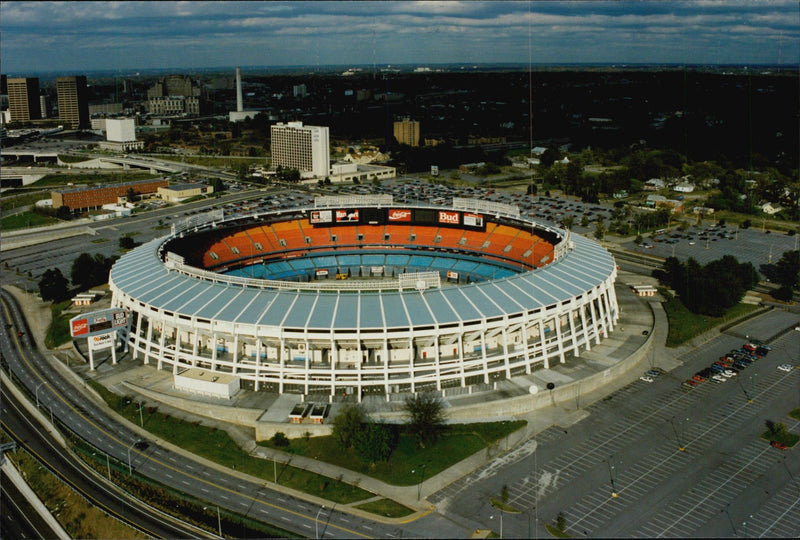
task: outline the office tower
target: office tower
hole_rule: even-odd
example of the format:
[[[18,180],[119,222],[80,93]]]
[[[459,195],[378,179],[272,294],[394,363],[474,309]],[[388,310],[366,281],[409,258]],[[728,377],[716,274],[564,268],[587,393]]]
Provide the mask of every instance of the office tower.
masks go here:
[[[303,122],[290,122],[286,124],[280,123],[271,126],[271,141],[272,167],[277,168],[278,166],[298,169],[301,172],[311,173],[318,178],[328,176],[330,168],[329,127],[303,126]]]
[[[413,121],[407,117],[399,121],[394,122],[394,136],[398,143],[414,147],[419,146],[420,132],[420,123],[417,121]]]
[[[56,81],[59,115],[59,119],[66,123],[65,127],[72,129],[87,129],[90,125],[89,117],[87,84],[85,76],[70,76],[68,77],[58,77]]]
[[[48,99],[46,95],[41,95],[39,98],[40,104],[40,108],[41,118],[44,119],[48,118]]]
[[[307,87],[303,82],[302,84],[293,86],[293,97],[298,98],[305,98],[307,95]]]
[[[8,78],[7,81],[9,101],[10,122],[27,122],[33,120],[37,120],[41,118],[41,113],[39,95],[39,82],[38,78]]]

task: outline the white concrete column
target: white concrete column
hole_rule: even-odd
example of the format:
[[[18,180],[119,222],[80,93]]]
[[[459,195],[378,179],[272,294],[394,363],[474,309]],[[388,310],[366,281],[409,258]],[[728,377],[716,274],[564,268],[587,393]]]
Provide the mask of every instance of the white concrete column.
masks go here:
[[[556,314],[553,320],[557,339],[557,343],[559,358],[559,363],[565,363],[565,359],[563,347],[561,327],[561,314]]]
[[[600,340],[600,333],[599,322],[595,308],[594,298],[590,298],[589,305],[591,313],[592,324],[594,332],[595,338],[595,344],[599,346]]]
[[[509,379],[511,378],[511,374],[509,358],[508,347],[507,335],[505,327],[501,327],[501,333],[503,341],[503,349],[506,378]]]
[[[539,336],[541,344],[543,359],[545,369],[549,369],[549,359],[547,351],[546,338],[544,328],[544,324],[543,319],[539,319]]]
[[[436,381],[436,385],[437,391],[441,391],[441,377],[440,354],[440,347],[438,335],[434,337],[434,341],[435,363]]]
[[[260,384],[260,374],[261,354],[262,346],[261,340],[256,334],[256,358],[254,368],[254,391],[258,392]]]
[[[484,384],[489,384],[488,362],[487,359],[486,350],[485,329],[482,329],[480,333],[481,341],[481,354],[483,363],[484,379]]]
[[[579,357],[579,353],[578,340],[575,326],[574,322],[575,316],[577,310],[575,306],[574,298],[570,303],[570,308],[568,312],[568,320],[570,329],[570,333],[572,344],[573,353],[576,358]]]
[[[586,307],[585,298],[581,300],[580,310],[580,314],[582,323],[582,331],[584,335],[584,343],[587,351],[591,350],[590,338],[589,335],[587,321],[585,313]]]
[[[466,387],[465,376],[464,360],[463,337],[463,333],[459,333],[457,343],[458,351],[457,349],[459,362],[461,378],[461,388]]]

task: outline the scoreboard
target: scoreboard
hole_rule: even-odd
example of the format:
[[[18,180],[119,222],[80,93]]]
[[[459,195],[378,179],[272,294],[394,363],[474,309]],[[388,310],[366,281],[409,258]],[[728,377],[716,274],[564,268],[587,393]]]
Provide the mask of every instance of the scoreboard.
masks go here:
[[[112,308],[80,315],[70,319],[70,332],[72,337],[89,337],[104,334],[118,329],[125,328],[129,325],[129,315],[127,310],[122,308]]]

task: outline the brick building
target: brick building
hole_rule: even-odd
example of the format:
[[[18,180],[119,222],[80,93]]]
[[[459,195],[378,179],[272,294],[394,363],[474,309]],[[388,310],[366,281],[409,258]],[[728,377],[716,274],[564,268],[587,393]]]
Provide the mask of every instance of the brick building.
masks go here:
[[[99,208],[103,205],[117,203],[119,197],[125,197],[129,189],[133,189],[137,194],[144,195],[157,193],[158,188],[167,187],[169,182],[165,179],[153,179],[86,187],[78,187],[55,190],[51,192],[53,208],[59,208],[66,205],[71,211],[94,209]]]

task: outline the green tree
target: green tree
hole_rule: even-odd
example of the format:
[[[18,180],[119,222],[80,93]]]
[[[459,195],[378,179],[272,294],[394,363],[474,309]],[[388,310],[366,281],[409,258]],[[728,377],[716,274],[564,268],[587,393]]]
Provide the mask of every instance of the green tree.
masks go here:
[[[131,249],[136,246],[136,241],[130,236],[126,235],[119,238],[119,247],[122,249]]]
[[[800,286],[800,251],[794,250],[784,252],[781,258],[775,265],[775,275],[777,283],[791,289]]]
[[[435,443],[446,427],[446,415],[443,402],[436,394],[428,393],[420,393],[415,395],[407,397],[404,403],[404,410],[407,420],[407,430],[415,439],[416,444],[421,447]]]
[[[67,221],[71,219],[72,215],[70,208],[68,206],[62,205],[57,209],[56,214],[56,218]]]
[[[43,301],[50,301],[59,302],[65,299],[68,295],[68,281],[63,275],[60,269],[56,268],[47,270],[43,273],[42,277],[38,284],[41,297]]]
[[[135,191],[133,187],[129,187],[126,191],[126,198],[128,202],[134,202],[138,201],[139,197],[139,193]]]
[[[604,222],[602,218],[596,221],[594,235],[596,239],[601,240],[603,239],[606,233],[606,227]]]
[[[348,404],[342,408],[337,416],[333,419],[332,426],[332,433],[335,439],[342,448],[348,448],[352,446],[356,436],[361,429],[366,420],[366,416],[361,406],[357,404]]]
[[[375,463],[379,461],[387,461],[391,455],[395,445],[395,439],[392,428],[390,426],[374,422],[368,422],[362,426],[362,428],[353,435],[352,446],[362,460],[369,463]]]

